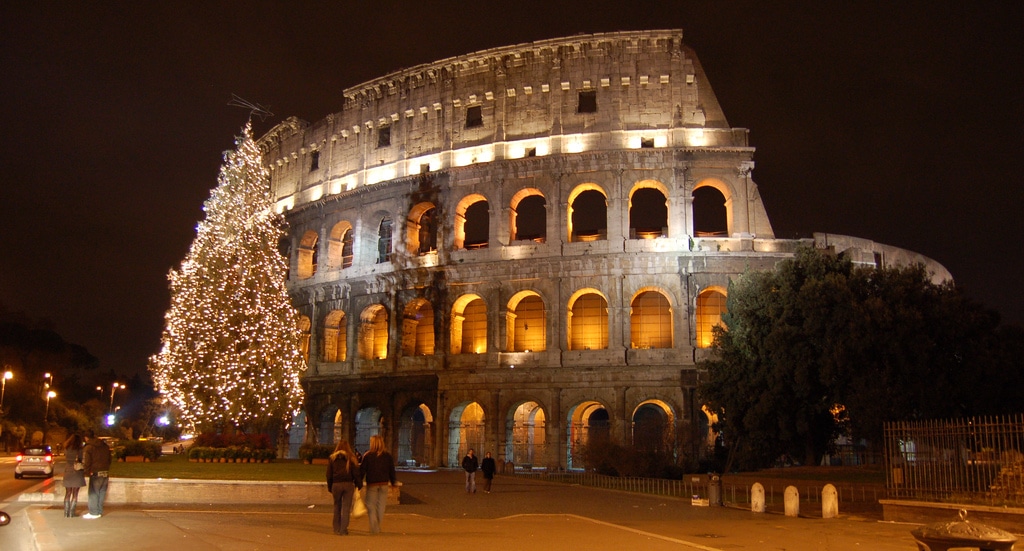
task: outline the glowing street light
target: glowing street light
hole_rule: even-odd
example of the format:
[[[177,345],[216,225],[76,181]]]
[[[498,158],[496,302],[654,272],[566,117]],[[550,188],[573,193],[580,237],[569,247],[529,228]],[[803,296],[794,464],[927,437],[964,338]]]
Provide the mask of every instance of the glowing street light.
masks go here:
[[[126,389],[125,385],[117,382],[113,382],[112,386],[110,398],[110,411],[112,414],[114,410],[113,405],[114,398],[116,390],[121,389]]]
[[[48,411],[49,407],[50,399],[57,396],[56,391],[51,390],[46,393],[46,406],[44,416],[44,427],[48,422]]]
[[[5,391],[6,381],[13,378],[13,372],[8,370],[3,373],[2,379],[2,383],[0,383],[0,413],[4,412],[3,411],[3,402]]]

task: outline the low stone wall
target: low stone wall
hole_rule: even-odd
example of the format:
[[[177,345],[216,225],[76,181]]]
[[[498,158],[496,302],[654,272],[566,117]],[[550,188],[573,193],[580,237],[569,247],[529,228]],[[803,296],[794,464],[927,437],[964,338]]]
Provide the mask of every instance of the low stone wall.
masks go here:
[[[296,505],[316,505],[329,506],[333,504],[331,494],[326,491],[326,482],[205,480],[122,478],[110,478],[106,503],[135,505],[182,504]],[[49,493],[44,490],[35,501],[63,500],[64,487],[59,484],[51,484]],[[389,488],[388,506],[399,504],[401,485]],[[81,502],[85,495],[80,495]]]
[[[1016,508],[914,501],[882,499],[878,501],[883,506],[883,520],[887,521],[920,524],[929,524],[943,522],[951,522],[959,520],[958,513],[960,509],[966,509],[968,522],[988,525],[1008,531],[1015,534],[1024,534],[1024,509]]]

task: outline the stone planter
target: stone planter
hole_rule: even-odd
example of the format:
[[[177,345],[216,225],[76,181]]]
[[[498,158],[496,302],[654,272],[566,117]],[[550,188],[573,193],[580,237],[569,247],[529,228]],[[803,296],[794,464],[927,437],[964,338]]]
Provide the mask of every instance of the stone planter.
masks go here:
[[[131,456],[125,456],[124,459],[125,462],[143,462],[145,461],[145,457],[141,455],[135,455]]]

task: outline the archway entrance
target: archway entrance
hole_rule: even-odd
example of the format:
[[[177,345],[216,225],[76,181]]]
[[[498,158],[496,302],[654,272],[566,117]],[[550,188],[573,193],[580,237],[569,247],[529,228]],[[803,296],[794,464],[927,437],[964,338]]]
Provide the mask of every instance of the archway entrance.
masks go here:
[[[449,433],[448,466],[454,467],[459,465],[462,458],[470,448],[479,451],[483,449],[484,443],[484,410],[477,402],[470,402],[458,406],[453,409],[449,421]]]
[[[640,404],[634,412],[632,420],[632,436],[634,449],[638,452],[660,454],[672,453],[674,446],[674,437],[672,429],[674,422],[674,417],[670,408],[662,401],[651,400]]]
[[[568,446],[566,464],[568,469],[581,469],[586,467],[579,458],[581,449],[585,446],[607,442],[610,438],[610,417],[604,406],[598,402],[592,401],[582,403],[572,408],[568,414],[568,431],[567,438]]]
[[[506,439],[505,460],[518,467],[529,469],[546,458],[546,441],[545,414],[540,405],[532,401],[520,403],[511,413],[506,422]]]
[[[354,446],[355,450],[361,453],[368,450],[371,436],[378,434],[383,436],[382,417],[382,412],[375,407],[367,407],[359,410],[356,414],[355,418],[356,432]]]
[[[399,465],[414,466],[420,466],[429,465],[432,457],[432,432],[433,418],[429,409],[424,403],[408,407],[402,413],[399,421],[398,444],[396,459]]]

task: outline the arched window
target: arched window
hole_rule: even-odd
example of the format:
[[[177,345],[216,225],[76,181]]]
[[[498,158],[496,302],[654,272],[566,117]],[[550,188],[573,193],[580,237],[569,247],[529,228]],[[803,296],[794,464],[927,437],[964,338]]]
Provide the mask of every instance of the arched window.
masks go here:
[[[378,249],[377,264],[389,262],[392,251],[392,220],[388,217],[384,217],[380,223],[378,233]]]
[[[608,345],[608,311],[606,298],[594,289],[585,289],[577,292],[569,302],[568,322],[570,350],[587,350],[606,349]]]
[[[404,312],[402,332],[403,332],[402,345],[403,354],[408,356],[419,355],[434,355],[434,317],[432,305],[424,299],[418,298],[408,304]]]
[[[464,295],[454,302],[451,324],[451,345],[453,354],[479,354],[487,352],[487,319],[486,304],[478,295]]]
[[[728,224],[726,199],[721,191],[710,185],[705,185],[693,190],[693,220],[695,237],[726,237],[728,233]]]
[[[540,296],[534,292],[524,291],[515,295],[510,301],[506,315],[507,321],[507,335],[506,344],[507,350],[515,352],[522,352],[526,351],[537,352],[546,350],[546,332],[547,328],[545,306]]]
[[[307,279],[311,277],[315,274],[317,269],[318,243],[318,234],[314,231],[310,230],[305,232],[299,244],[297,274],[299,279]]]
[[[376,304],[368,307],[362,312],[361,319],[358,351],[361,358],[366,360],[381,359],[386,359],[388,351],[388,322],[387,311],[382,305]]]
[[[347,331],[345,313],[341,310],[332,310],[325,318],[324,322],[322,356],[324,362],[342,362],[347,360]]]
[[[488,202],[485,197],[479,194],[472,194],[462,199],[456,209],[454,225],[454,245],[456,249],[475,249],[487,247],[489,238],[489,209]]]
[[[634,449],[645,452],[658,453],[669,452],[674,446],[674,437],[671,428],[674,424],[674,416],[670,408],[663,402],[656,400],[649,400],[639,405],[634,412],[632,419],[632,437]]]
[[[437,221],[436,216],[437,210],[432,203],[427,202],[418,204],[411,209],[407,220],[406,239],[409,253],[413,255],[422,255],[437,250]]]
[[[569,241],[574,242],[582,242],[607,239],[607,203],[606,196],[601,188],[593,184],[585,184],[577,187],[570,196],[568,211]]]
[[[346,268],[352,266],[352,255],[353,229],[351,224],[347,221],[342,221],[334,225],[331,230],[328,242],[328,268],[333,269]]]
[[[520,191],[512,198],[510,217],[511,241],[531,241],[542,243],[546,241],[546,200],[539,190],[529,188]]]
[[[723,291],[716,288],[709,288],[701,292],[697,298],[696,321],[696,347],[701,348],[709,348],[713,343],[713,327],[721,324],[723,314],[727,313],[726,304],[727,298]]]
[[[651,239],[668,236],[668,223],[667,190],[659,182],[651,181],[645,181],[637,185],[630,197],[629,213],[630,239]]]
[[[648,290],[637,293],[631,303],[630,323],[631,329],[631,349],[669,348],[673,347],[673,333],[672,312],[670,304],[665,295],[658,291]]]

